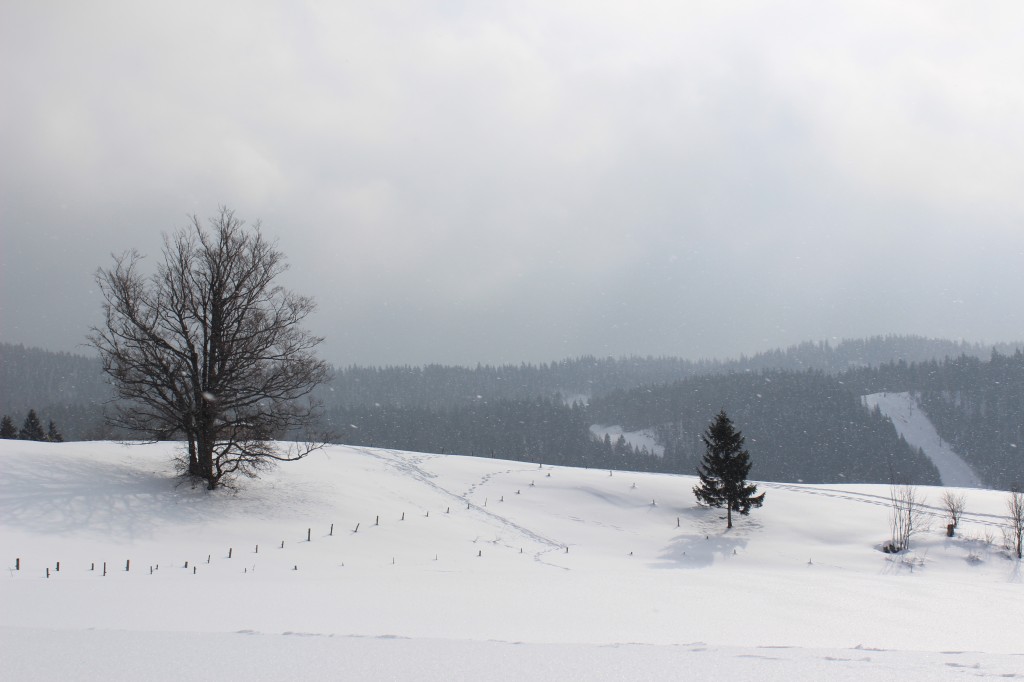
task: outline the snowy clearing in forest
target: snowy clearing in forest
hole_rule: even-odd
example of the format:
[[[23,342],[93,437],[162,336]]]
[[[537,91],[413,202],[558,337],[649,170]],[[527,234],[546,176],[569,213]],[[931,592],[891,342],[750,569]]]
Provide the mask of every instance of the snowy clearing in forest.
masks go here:
[[[655,433],[650,429],[635,431],[624,431],[622,427],[617,425],[608,426],[595,424],[590,426],[590,432],[599,439],[603,440],[607,434],[613,444],[617,441],[620,436],[624,438],[625,442],[638,450],[645,447],[652,454],[659,456],[664,456],[664,446],[658,444]]]
[[[912,447],[921,449],[938,469],[941,482],[946,486],[977,488],[984,487],[980,479],[971,468],[953,449],[949,444],[942,440],[927,415],[920,407],[915,397],[908,392],[900,393],[880,393],[864,396],[864,404],[871,409],[877,406],[883,415],[890,419],[897,431]]]
[[[958,538],[945,538],[939,488],[921,488],[935,529],[916,536],[909,554],[892,557],[878,550],[888,531],[887,486],[762,483],[766,504],[726,532],[722,511],[695,506],[692,477],[542,466],[531,463],[332,446],[231,491],[207,492],[181,484],[170,472],[174,444],[48,443],[0,441],[0,549],[5,570],[0,584],[0,658],[5,678],[25,680],[335,679],[502,680],[810,679],[857,680],[869,677],[923,680],[1024,676],[1019,623],[1024,604],[1020,565],[1001,548],[1006,493],[970,488]]]

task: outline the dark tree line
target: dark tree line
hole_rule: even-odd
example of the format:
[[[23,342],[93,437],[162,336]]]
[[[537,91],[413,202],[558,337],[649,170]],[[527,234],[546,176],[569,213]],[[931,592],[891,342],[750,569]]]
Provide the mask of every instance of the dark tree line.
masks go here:
[[[799,372],[768,371],[695,378],[684,381],[613,393],[590,403],[591,417],[600,423],[617,423],[630,430],[652,427],[665,447],[669,470],[692,472],[697,466],[705,449],[701,437],[708,415],[723,409],[744,426],[746,437],[759,453],[751,476],[763,480],[818,482],[887,482],[894,479],[924,484],[938,484],[938,472],[923,454],[913,449],[898,435],[890,421],[876,411],[866,409],[859,393],[849,389],[842,380],[817,371]]]
[[[938,483],[938,474],[931,462],[899,437],[891,423],[876,411],[871,411],[836,379],[819,372],[772,372],[696,378],[674,384],[614,392],[587,405],[554,399],[479,401],[470,405],[441,409],[386,404],[329,411],[330,428],[340,442],[411,450],[485,456],[579,466],[693,474],[699,464],[704,444],[700,437],[708,416],[723,408],[745,424],[746,435],[759,454],[752,476],[764,480],[820,482],[887,482],[895,478],[924,484]],[[596,440],[588,428],[594,423],[622,425],[627,431],[653,428],[666,449],[663,456],[629,445],[624,438]]]
[[[0,343],[0,414],[19,415],[33,409],[60,424],[64,436],[70,440],[109,438],[113,434],[103,426],[105,404],[113,395],[105,383],[98,359],[75,354],[57,353],[11,344]]]
[[[479,401],[473,404],[443,409],[434,409],[386,404],[328,411],[329,427],[336,441],[341,443],[407,450],[488,457],[582,467],[655,471],[666,471],[664,460],[642,448],[633,447],[624,440],[597,439],[589,432],[590,422],[586,407],[580,403],[567,404],[558,397],[520,400]]]
[[[910,337],[881,337],[836,344],[806,344],[729,363],[696,363],[668,358],[578,358],[552,364],[465,368],[440,366],[343,369],[319,391],[326,417],[318,426],[333,431],[339,442],[419,450],[453,452],[620,468],[693,473],[702,453],[699,437],[708,417],[724,407],[740,424],[758,456],[752,475],[759,479],[821,481],[889,481],[895,477],[921,483],[938,482],[932,465],[900,440],[886,419],[863,408],[859,396],[880,391],[915,391],[942,437],[967,459],[989,485],[1005,488],[1024,479],[1021,456],[1024,401],[1021,352],[988,352],[981,359],[975,346]],[[100,367],[93,360],[0,344],[0,377],[50,377],[33,391],[46,400],[30,405],[15,401],[17,384],[0,383],[7,414],[20,414],[36,406],[62,426],[65,436],[73,439],[122,437],[126,434],[102,426],[101,405],[110,396],[89,392],[83,366]],[[653,429],[666,450],[663,458],[622,443],[593,441],[586,427],[594,423]],[[821,369],[751,370],[762,363]],[[947,359],[932,359],[942,352],[956,352]],[[65,370],[72,379],[59,379]]]
[[[729,374],[749,371],[782,370],[801,372],[813,369],[829,374],[838,374],[853,369],[900,361],[904,363],[958,355],[983,356],[992,350],[982,345],[912,336],[879,336],[860,340],[845,340],[833,345],[827,342],[806,343],[732,360],[686,360],[669,357],[606,357],[583,356],[551,363],[465,367],[430,365],[422,367],[394,366],[379,368],[352,366],[334,370],[334,381],[323,387],[318,396],[327,407],[349,407],[357,405],[390,404],[438,409],[471,404],[480,400],[518,400],[561,395],[571,400],[598,398],[618,390],[626,390],[648,385],[665,384],[700,376]],[[1013,349],[1013,344],[1004,344],[1002,348]]]
[[[353,366],[333,370],[333,379],[323,384],[314,395],[328,410],[385,404],[436,410],[471,405],[479,401],[528,400],[539,397],[553,398],[557,394],[584,401],[599,398],[617,390],[627,390],[646,385],[666,384],[695,377],[777,369],[801,372],[814,368],[829,374],[899,362],[905,369],[915,363],[948,356],[987,357],[991,349],[972,344],[908,336],[887,336],[831,343],[806,343],[728,361],[709,360],[695,361],[662,357],[601,358],[586,356],[549,363],[466,367],[431,365],[423,367],[397,366],[378,368]],[[0,343],[0,413],[19,414],[33,406],[57,418],[69,439],[119,438],[129,434],[105,426],[102,409],[114,395],[104,381],[99,359]],[[1012,345],[999,346],[1000,353],[1013,353]]]
[[[16,427],[12,418],[6,414],[0,420],[0,439],[14,439],[53,442],[63,442],[64,438],[58,430],[54,421],[50,420],[46,429],[43,428],[42,423],[34,409],[30,409],[20,429]]]
[[[971,356],[963,356],[919,363],[897,363],[859,371],[850,378],[870,392],[886,391],[914,393],[941,437],[969,463],[987,485],[1001,489],[1009,489],[1024,482],[1024,353],[1018,350],[1010,354],[993,352],[987,361]]]

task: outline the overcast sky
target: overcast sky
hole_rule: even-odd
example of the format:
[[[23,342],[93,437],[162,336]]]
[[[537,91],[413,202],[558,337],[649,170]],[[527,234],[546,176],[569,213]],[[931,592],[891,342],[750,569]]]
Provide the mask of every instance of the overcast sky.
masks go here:
[[[93,272],[126,248],[158,256],[161,233],[184,227],[188,215],[212,216],[223,203],[276,239],[291,263],[286,285],[319,301],[307,327],[326,338],[321,356],[338,365],[548,361],[585,354],[726,357],[812,340],[904,333],[991,342],[1024,339],[1024,5],[1018,2],[721,1],[309,2],[138,2],[11,0],[0,8],[0,341],[77,351],[89,326],[101,320]]]

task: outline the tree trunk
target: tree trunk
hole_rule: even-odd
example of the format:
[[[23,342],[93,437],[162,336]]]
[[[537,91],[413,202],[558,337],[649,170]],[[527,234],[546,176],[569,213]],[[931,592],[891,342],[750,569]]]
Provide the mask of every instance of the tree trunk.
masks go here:
[[[213,433],[206,433],[200,433],[197,438],[197,476],[201,479],[207,482],[208,489],[212,490],[216,488],[217,479],[214,475],[213,459],[214,443]]]
[[[188,436],[188,452],[189,456],[187,474],[190,476],[195,477],[200,475],[196,446],[196,442],[194,436],[190,433]]]
[[[731,503],[727,505],[727,529],[731,529],[733,527],[732,522],[731,511]]]

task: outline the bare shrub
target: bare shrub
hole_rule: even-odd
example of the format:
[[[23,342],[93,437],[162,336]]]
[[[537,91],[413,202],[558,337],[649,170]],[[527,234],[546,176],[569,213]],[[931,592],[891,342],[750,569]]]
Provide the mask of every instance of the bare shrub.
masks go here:
[[[942,496],[941,501],[949,519],[949,524],[953,529],[957,528],[966,506],[966,495],[963,493],[957,493],[950,490],[945,490]]]
[[[1018,560],[1022,558],[1022,541],[1024,541],[1024,493],[1018,489],[1011,490],[1009,499],[1007,501],[1007,507],[1010,523],[1009,534],[1007,540],[1008,547],[1016,556]]]
[[[928,518],[924,509],[924,496],[913,486],[905,484],[898,485],[894,484],[890,486],[890,520],[891,538],[890,542],[884,549],[891,553],[901,552],[910,548],[911,540],[916,534],[928,530]]]

